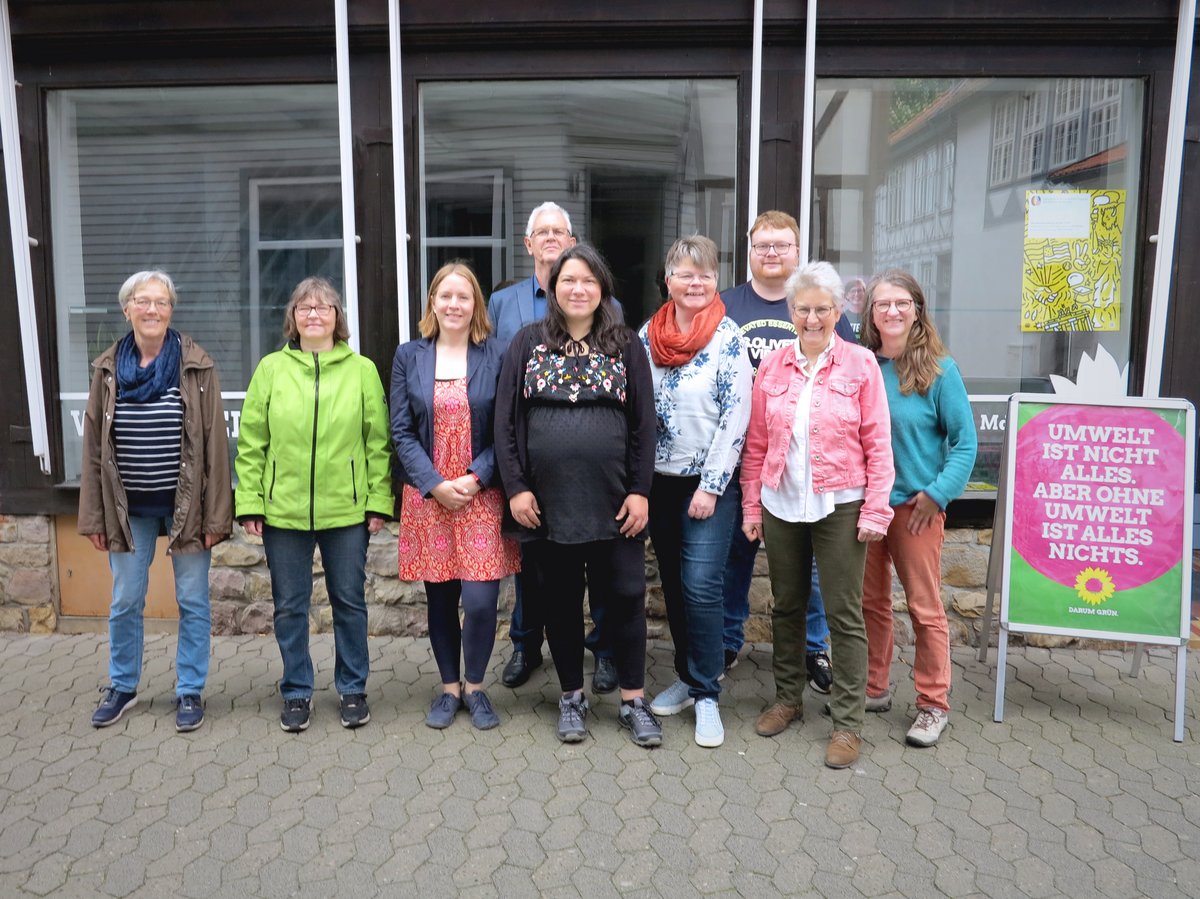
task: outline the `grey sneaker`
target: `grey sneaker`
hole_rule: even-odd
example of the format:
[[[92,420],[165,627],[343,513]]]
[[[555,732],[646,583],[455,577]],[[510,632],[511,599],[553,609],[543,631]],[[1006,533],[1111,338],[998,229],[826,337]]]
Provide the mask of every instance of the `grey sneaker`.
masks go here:
[[[892,694],[890,690],[881,696],[875,696],[867,695],[865,701],[865,710],[869,712],[879,713],[889,711],[892,705]]]
[[[589,705],[582,691],[578,690],[571,694],[561,697],[559,701],[559,717],[557,729],[557,735],[561,742],[572,743],[581,741],[587,736],[586,718],[589,710]]]
[[[639,746],[654,747],[661,745],[662,739],[662,728],[660,723],[647,706],[642,697],[637,697],[627,703],[622,703],[618,713],[618,718],[621,725],[629,729],[632,741]]]
[[[650,710],[656,715],[667,716],[676,714],[695,703],[695,699],[690,694],[690,686],[679,678],[674,683],[654,697],[650,705]]]
[[[930,747],[937,743],[943,731],[948,725],[948,713],[942,710],[934,708],[920,708],[914,723],[907,732],[906,739],[910,745],[922,747]]]

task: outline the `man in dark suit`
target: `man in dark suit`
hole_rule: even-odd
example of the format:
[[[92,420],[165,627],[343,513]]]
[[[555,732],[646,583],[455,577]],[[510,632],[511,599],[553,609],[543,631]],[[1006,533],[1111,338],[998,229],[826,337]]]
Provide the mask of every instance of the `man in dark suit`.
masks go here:
[[[544,316],[547,299],[545,287],[552,269],[562,252],[576,244],[567,212],[554,202],[545,202],[534,209],[528,220],[524,240],[525,248],[534,261],[534,276],[497,291],[489,298],[488,313],[498,340],[506,344],[525,325]],[[502,683],[515,688],[526,682],[534,669],[541,666],[544,620],[537,602],[525,602],[525,581],[518,575],[514,606],[510,622],[510,637],[513,643],[513,656],[502,671]],[[610,651],[603,639],[603,609],[593,605],[591,613],[595,626],[584,641],[596,658],[592,689],[598,693],[609,693],[617,687],[617,675]]]

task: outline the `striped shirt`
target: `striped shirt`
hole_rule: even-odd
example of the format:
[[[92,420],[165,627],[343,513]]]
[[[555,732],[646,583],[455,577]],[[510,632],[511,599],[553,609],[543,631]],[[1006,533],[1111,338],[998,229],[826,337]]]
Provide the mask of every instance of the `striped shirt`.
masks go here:
[[[180,467],[183,409],[180,388],[169,388],[161,397],[147,403],[134,403],[117,398],[113,431],[118,469],[127,495],[130,514],[145,516],[170,516],[173,512]]]

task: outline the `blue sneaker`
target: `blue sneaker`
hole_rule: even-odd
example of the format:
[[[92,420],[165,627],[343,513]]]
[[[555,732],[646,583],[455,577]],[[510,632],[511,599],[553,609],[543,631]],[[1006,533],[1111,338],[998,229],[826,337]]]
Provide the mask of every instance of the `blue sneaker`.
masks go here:
[[[200,695],[194,694],[190,694],[177,697],[176,732],[188,732],[196,730],[203,724],[204,718],[203,704]]]
[[[459,697],[444,691],[432,704],[425,721],[426,725],[432,728],[441,729],[449,727],[453,722],[455,716],[462,704]]]
[[[491,729],[499,725],[500,720],[493,708],[485,691],[480,689],[472,692],[465,692],[463,696],[463,703],[470,713],[472,724],[476,729],[485,730]]]
[[[695,703],[695,699],[690,694],[690,686],[679,678],[674,683],[655,697],[650,704],[650,709],[655,715],[668,716],[676,714]]]
[[[92,725],[97,728],[105,727],[113,724],[119,720],[126,711],[136,705],[136,692],[126,692],[118,690],[112,686],[99,689],[103,696],[91,720]]]
[[[719,707],[716,699],[711,697],[704,697],[695,703],[696,724],[695,729],[695,741],[700,747],[713,748],[721,746],[724,740],[724,731],[719,712]]]

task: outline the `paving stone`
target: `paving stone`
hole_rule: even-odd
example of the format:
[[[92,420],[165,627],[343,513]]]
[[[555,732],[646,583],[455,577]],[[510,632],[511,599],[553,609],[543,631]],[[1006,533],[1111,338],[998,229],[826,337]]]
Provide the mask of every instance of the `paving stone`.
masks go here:
[[[831,772],[822,765],[828,722],[816,714],[772,741],[753,735],[753,720],[772,690],[769,651],[754,646],[727,682],[722,709],[728,740],[718,751],[693,746],[689,714],[666,720],[667,745],[650,753],[633,746],[611,720],[616,703],[597,699],[593,734],[579,746],[561,746],[553,736],[553,672],[541,672],[521,691],[494,691],[503,726],[484,735],[465,726],[436,733],[421,724],[437,675],[425,641],[394,637],[371,640],[373,725],[350,733],[339,727],[332,690],[332,637],[313,636],[318,685],[313,726],[300,736],[278,730],[278,652],[270,638],[216,637],[203,731],[175,735],[172,715],[174,638],[149,638],[140,707],[115,727],[98,733],[87,724],[108,651],[103,637],[11,635],[0,653],[0,895],[246,896],[423,895],[492,896],[863,895],[1186,896],[1200,879],[1200,809],[1188,799],[1200,792],[1200,749],[1170,741],[1172,654],[1151,653],[1138,682],[1128,681],[1125,653],[1015,648],[1004,723],[991,722],[992,670],[966,650],[954,650],[953,726],[933,751],[902,744],[912,703],[911,650],[896,658],[897,710],[867,720],[865,756],[851,771]],[[649,655],[652,690],[670,681],[670,648],[653,644]],[[491,679],[506,660],[498,652]]]

